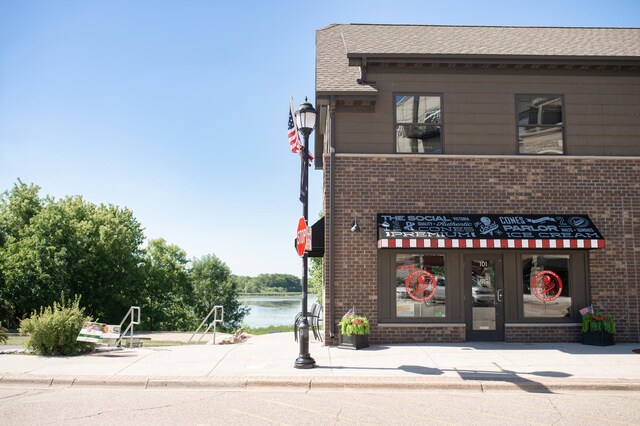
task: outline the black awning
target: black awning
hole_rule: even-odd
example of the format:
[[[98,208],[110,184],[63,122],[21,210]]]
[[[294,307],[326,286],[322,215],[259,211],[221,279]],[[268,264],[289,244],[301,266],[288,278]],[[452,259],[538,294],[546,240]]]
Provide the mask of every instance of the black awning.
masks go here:
[[[593,249],[605,247],[605,240],[587,215],[548,215],[444,214],[426,213],[424,214],[378,214],[378,248],[454,248],[557,249]]]
[[[323,216],[322,218],[312,225],[312,249],[308,253],[308,257],[323,257],[325,244],[324,245],[325,237],[325,220]]]
[[[312,247],[310,251],[307,251],[308,257],[324,257],[324,245],[325,221],[324,216],[311,226],[311,243]],[[296,240],[294,237],[294,249],[296,249]]]

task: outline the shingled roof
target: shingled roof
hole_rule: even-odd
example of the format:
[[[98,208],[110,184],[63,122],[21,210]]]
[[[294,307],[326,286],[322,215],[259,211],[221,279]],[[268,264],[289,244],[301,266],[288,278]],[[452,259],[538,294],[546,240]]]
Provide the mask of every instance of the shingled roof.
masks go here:
[[[362,58],[372,59],[409,58],[427,60],[431,58],[529,58],[538,60],[542,58],[602,60],[640,61],[640,28],[494,27],[460,26],[442,26],[341,24],[326,27],[317,31],[316,48],[316,89],[319,94],[336,92],[362,94],[376,91],[372,87],[355,83],[360,76],[360,67],[349,66],[349,58],[353,61]]]

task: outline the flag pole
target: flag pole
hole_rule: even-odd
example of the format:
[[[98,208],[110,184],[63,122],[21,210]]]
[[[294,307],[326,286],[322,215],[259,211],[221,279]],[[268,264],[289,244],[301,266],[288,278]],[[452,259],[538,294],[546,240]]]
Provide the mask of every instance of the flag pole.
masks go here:
[[[299,368],[306,369],[315,367],[315,361],[311,356],[309,352],[309,327],[307,315],[308,271],[308,252],[305,250],[302,260],[303,269],[301,282],[303,291],[301,319],[298,330],[299,334],[299,355],[294,364],[294,368]],[[315,126],[315,122],[317,114],[312,105],[305,98],[305,103],[301,105],[299,112],[302,118],[306,118],[309,113],[313,118],[311,123],[305,119],[302,122],[303,126],[302,130],[302,134],[304,138],[304,143],[301,148],[301,195],[300,200],[303,205],[303,219],[308,224],[308,174],[309,164],[308,149],[309,137]]]

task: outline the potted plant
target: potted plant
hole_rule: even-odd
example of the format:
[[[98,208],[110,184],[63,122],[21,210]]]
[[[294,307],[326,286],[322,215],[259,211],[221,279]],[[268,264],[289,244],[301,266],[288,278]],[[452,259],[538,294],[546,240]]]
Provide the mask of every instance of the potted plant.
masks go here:
[[[583,344],[602,346],[614,345],[614,334],[616,330],[615,322],[610,315],[598,312],[587,312],[582,318],[582,328]]]
[[[344,316],[340,322],[340,336],[339,347],[351,349],[359,349],[368,347],[368,335],[370,331],[370,325],[367,317],[362,315],[357,315],[352,313]]]

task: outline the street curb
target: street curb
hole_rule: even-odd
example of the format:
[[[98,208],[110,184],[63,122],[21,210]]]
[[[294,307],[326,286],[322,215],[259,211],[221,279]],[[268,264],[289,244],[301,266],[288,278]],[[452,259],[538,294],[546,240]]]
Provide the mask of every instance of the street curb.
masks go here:
[[[17,375],[4,375],[0,380],[0,385],[35,385],[39,387],[49,387],[52,385],[54,378],[50,377],[37,376]]]
[[[147,385],[148,379],[144,377],[136,378],[102,377],[79,377],[75,378],[71,386],[74,387],[118,387],[135,388],[146,389]]]
[[[267,387],[272,388],[281,388],[305,390],[310,390],[313,379],[308,378],[288,377],[252,377],[247,379],[247,387],[250,388],[256,387],[261,388]]]
[[[501,392],[510,391],[535,393],[574,392],[640,392],[640,381],[621,381],[587,380],[534,382],[526,381],[471,380],[407,378],[377,377],[315,377],[311,378],[287,377],[235,377],[231,376],[197,377],[160,377],[128,376],[124,377],[102,376],[81,376],[77,377],[61,376],[53,377],[25,375],[5,375],[0,378],[0,385],[41,388],[59,388],[64,387],[93,388],[114,387],[138,389],[205,389],[248,390],[269,388],[279,390],[302,391],[319,390],[350,390],[439,391]]]
[[[364,377],[339,377],[335,378],[316,378],[311,381],[311,389],[326,390],[336,389],[375,390],[381,390],[385,389],[394,390],[455,390],[482,391],[481,385],[477,382],[469,382],[450,380],[432,380],[404,378]]]
[[[180,378],[148,378],[146,389],[175,388],[187,388],[214,389],[218,388],[223,389],[243,389],[247,387],[247,379],[243,378],[233,377],[198,378],[189,378],[184,377]]]

